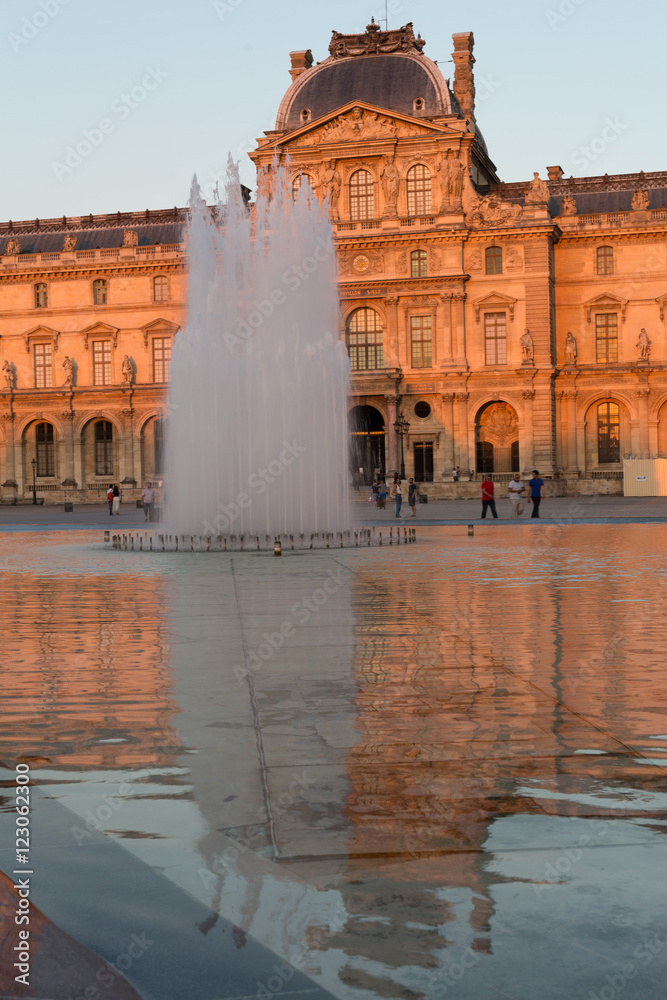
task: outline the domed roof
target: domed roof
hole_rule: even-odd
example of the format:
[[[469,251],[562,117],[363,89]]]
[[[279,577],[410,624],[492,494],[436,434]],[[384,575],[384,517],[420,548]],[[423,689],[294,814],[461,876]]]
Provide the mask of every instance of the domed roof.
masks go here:
[[[421,52],[424,42],[419,36],[415,40],[411,23],[395,31],[381,32],[373,21],[364,35],[342,35],[334,31],[329,51],[332,55],[321,63],[300,73],[287,91],[280,106],[276,122],[276,130],[290,130],[298,127],[305,121],[318,119],[355,100],[388,110],[415,116],[415,100],[420,99],[418,117],[435,117],[459,112],[458,105],[438,67]]]

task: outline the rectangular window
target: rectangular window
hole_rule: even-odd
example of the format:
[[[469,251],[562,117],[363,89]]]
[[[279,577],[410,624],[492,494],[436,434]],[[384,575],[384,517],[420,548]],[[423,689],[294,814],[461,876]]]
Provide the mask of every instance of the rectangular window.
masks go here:
[[[96,385],[107,385],[111,384],[111,341],[105,341],[103,342],[93,342],[93,383]]]
[[[172,343],[170,338],[153,338],[153,369],[154,383],[167,382],[172,351]]]
[[[154,302],[163,302],[168,301],[168,279],[164,276],[158,276],[153,279]]]
[[[617,313],[596,314],[596,359],[598,363],[614,363],[618,361],[618,328]]]
[[[414,478],[416,482],[433,482],[433,473],[434,469],[433,460],[433,442],[414,442]]]
[[[485,364],[490,365],[506,364],[506,313],[489,313],[484,315],[485,349]]]
[[[54,444],[53,425],[45,423],[38,423],[36,430],[36,456],[37,462],[36,471],[36,475],[40,477],[51,477],[55,476]]]
[[[52,347],[52,344],[35,344],[34,349],[35,383],[35,388],[48,388],[53,386]]]
[[[411,363],[413,368],[432,367],[432,316],[410,316],[411,347]]]

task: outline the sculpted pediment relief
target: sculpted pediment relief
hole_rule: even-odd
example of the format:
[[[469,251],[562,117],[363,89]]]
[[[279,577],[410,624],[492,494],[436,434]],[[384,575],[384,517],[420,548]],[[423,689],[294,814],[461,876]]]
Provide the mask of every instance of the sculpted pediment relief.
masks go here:
[[[516,222],[520,219],[522,212],[521,206],[505,200],[494,194],[479,196],[475,190],[471,189],[466,200],[465,208],[468,224],[479,227],[508,225]]]
[[[369,105],[356,104],[348,107],[326,120],[313,123],[292,133],[280,140],[280,145],[288,144],[292,147],[309,147],[325,143],[363,141],[371,139],[394,138],[405,136],[428,136],[432,137],[455,134],[458,138],[461,134],[447,127],[423,123],[402,115],[389,114],[385,110]]]

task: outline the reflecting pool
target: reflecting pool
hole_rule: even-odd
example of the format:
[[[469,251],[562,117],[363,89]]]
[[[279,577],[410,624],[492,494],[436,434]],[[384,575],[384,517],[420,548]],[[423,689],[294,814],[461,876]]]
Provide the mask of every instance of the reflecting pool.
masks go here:
[[[15,871],[13,778],[16,760],[29,764],[32,782],[31,900],[36,916],[90,956],[70,959],[79,976],[57,993],[22,992],[12,982],[12,921],[2,923],[1,995],[90,997],[219,1000],[232,997],[405,998],[662,1000],[667,962],[667,929],[661,873],[665,865],[667,726],[664,652],[667,635],[667,525],[482,526],[471,539],[462,527],[420,528],[417,545],[290,553],[181,554],[113,551],[94,532],[0,534],[0,751],[3,804],[0,814],[0,912],[11,917],[11,880]],[[100,961],[119,969],[114,986],[99,986]],[[45,933],[32,956],[37,969],[50,940]]]

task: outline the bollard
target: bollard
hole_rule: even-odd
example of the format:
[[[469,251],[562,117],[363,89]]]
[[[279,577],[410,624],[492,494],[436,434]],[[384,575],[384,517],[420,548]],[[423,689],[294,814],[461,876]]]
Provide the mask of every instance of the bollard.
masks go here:
[[[468,524],[468,536],[474,536],[474,525],[472,524]]]
[[[343,533],[341,530],[340,535],[340,547],[343,548],[344,546],[344,542]]]
[[[389,543],[391,547],[392,544],[393,546],[393,527],[390,527]]]
[[[356,530],[354,533],[355,543],[355,547],[358,547],[358,533]]]
[[[311,551],[313,547],[313,539],[314,537],[312,533],[310,536],[310,547]]]
[[[329,532],[327,532],[326,535],[326,548],[329,549],[330,545],[330,539]]]
[[[294,539],[293,535],[290,534],[289,536],[290,546],[290,550],[294,551]]]
[[[105,530],[104,533],[104,541],[107,542],[110,540],[110,534],[109,530]]]
[[[382,546],[383,542],[383,538],[381,530],[379,533],[379,545]]]
[[[150,536],[149,541],[149,547],[150,551],[153,551],[153,538],[154,537]]]
[[[244,534],[240,534],[240,551],[244,551]]]
[[[400,527],[401,526],[397,527],[397,544],[400,545],[401,543],[401,534]]]
[[[139,539],[139,547],[140,551],[143,551],[143,539],[141,536]]]
[[[175,551],[177,551],[179,550],[178,543],[178,535],[176,535],[175,537],[174,535],[175,547]]]
[[[371,546],[371,533],[369,529],[367,532],[367,545],[370,546]]]
[[[282,547],[280,539],[276,538],[274,542],[274,556],[282,556]]]
[[[260,537],[258,533],[257,538],[257,543],[256,547],[257,551],[260,551]]]

